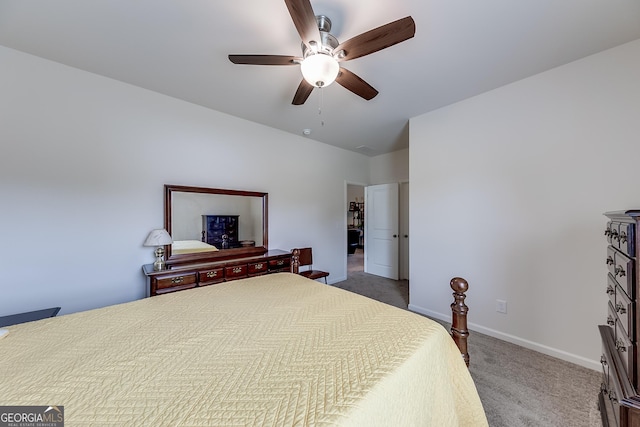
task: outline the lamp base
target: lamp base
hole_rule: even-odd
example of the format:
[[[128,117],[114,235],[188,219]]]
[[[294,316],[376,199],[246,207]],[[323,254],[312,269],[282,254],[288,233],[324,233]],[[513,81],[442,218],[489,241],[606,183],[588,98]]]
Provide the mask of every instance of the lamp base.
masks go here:
[[[164,258],[164,248],[162,247],[158,247],[155,251],[156,260],[153,264],[153,267],[154,271],[158,271],[165,270],[166,268],[166,264]]]

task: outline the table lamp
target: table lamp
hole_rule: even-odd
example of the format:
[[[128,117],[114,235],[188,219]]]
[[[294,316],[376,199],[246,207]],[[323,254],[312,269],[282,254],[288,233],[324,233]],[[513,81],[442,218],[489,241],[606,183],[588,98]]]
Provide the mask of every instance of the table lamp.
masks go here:
[[[164,258],[164,246],[172,244],[173,242],[172,238],[168,232],[164,229],[153,229],[149,234],[142,246],[155,246],[156,248],[155,252],[156,260],[153,264],[154,271],[158,271],[166,269],[166,264]]]

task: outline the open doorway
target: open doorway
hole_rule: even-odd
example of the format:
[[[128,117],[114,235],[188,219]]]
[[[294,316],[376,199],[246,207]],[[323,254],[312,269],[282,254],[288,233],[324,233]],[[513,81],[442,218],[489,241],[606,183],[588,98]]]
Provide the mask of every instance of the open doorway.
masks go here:
[[[364,202],[365,185],[347,184],[347,235],[347,278],[354,273],[364,271],[364,223],[365,219]]]

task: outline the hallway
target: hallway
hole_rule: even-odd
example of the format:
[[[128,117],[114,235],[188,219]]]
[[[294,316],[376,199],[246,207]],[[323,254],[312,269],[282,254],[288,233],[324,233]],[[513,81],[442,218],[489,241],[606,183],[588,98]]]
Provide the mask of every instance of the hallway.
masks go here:
[[[361,248],[357,248],[354,254],[347,255],[347,277],[349,277],[352,273],[356,272],[360,272],[364,271],[364,250]]]

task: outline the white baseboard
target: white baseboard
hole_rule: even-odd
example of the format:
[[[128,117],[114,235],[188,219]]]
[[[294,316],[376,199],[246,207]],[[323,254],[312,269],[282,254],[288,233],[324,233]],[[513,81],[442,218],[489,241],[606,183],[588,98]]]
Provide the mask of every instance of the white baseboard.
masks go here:
[[[331,275],[326,279],[328,279],[327,284],[331,285],[337,283],[347,280],[347,278],[346,276],[338,277],[333,277],[332,279]]]
[[[470,322],[468,322],[468,330],[475,331],[514,344],[572,363],[579,365],[592,370],[601,371],[601,362],[592,360],[534,342],[512,335],[508,334]],[[426,309],[422,307],[411,304],[408,307],[409,310],[420,314],[447,322],[451,323],[451,313],[445,314]]]

